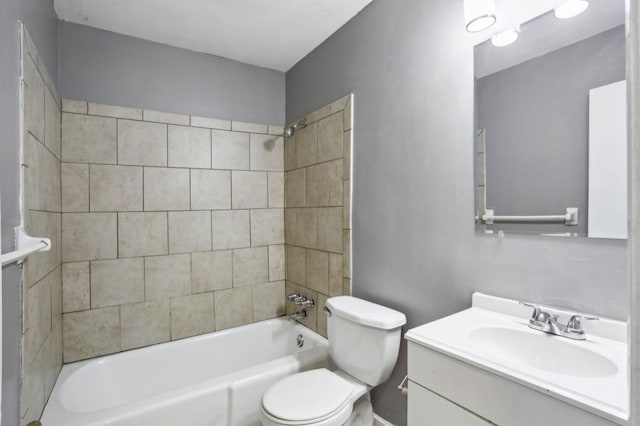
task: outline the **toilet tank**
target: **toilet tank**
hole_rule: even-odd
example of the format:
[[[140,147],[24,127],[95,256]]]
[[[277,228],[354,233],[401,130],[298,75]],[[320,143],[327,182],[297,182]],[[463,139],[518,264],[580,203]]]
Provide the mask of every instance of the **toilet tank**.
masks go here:
[[[399,312],[364,300],[349,296],[341,296],[328,299],[326,305],[328,312],[327,329],[330,351],[332,359],[339,369],[353,377],[371,386],[375,386],[386,381],[389,377],[397,361],[401,336],[401,328],[406,322],[405,315]]]

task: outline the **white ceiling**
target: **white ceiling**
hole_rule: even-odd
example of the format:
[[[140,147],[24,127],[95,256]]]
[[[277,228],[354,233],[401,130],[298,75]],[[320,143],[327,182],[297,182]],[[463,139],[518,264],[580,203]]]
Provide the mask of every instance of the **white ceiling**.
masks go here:
[[[283,71],[288,70],[371,2],[370,0],[161,0],[54,0],[55,8],[60,19],[182,48],[215,55],[267,68]]]

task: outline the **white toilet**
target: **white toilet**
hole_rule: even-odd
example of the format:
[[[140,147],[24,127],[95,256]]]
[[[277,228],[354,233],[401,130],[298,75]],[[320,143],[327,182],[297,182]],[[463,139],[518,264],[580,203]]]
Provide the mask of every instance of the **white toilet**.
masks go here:
[[[341,296],[328,299],[326,304],[328,340],[332,359],[340,370],[334,372],[324,369],[306,371],[284,378],[270,387],[263,396],[261,406],[261,421],[264,426],[298,426],[302,425],[325,426],[371,426],[373,422],[373,413],[369,396],[369,389],[388,380],[397,360],[402,327],[406,322],[405,315],[394,310],[350,296]]]

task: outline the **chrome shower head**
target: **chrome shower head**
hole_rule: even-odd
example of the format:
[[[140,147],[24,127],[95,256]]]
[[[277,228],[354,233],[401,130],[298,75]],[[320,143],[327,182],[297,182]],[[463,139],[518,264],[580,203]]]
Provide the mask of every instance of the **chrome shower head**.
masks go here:
[[[284,136],[287,138],[291,138],[294,134],[296,130],[307,127],[307,123],[306,119],[304,119],[297,122],[291,126],[284,129]]]

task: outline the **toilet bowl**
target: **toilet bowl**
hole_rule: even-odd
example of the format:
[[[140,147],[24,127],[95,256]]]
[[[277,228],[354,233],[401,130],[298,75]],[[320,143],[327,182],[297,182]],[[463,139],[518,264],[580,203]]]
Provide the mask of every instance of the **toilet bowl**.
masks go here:
[[[371,388],[387,380],[397,360],[402,325],[406,323],[405,314],[348,295],[329,299],[326,304],[328,337],[332,359],[339,369],[334,372],[323,368],[299,373],[285,378],[272,385],[264,394],[261,403],[261,421],[263,426],[371,426],[373,422],[373,412],[369,395]]]

